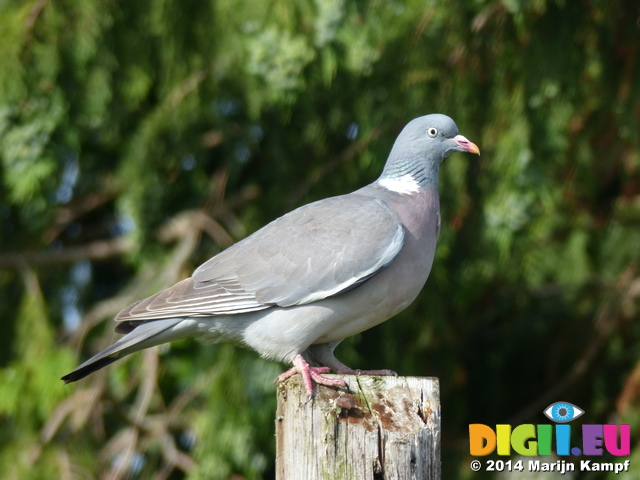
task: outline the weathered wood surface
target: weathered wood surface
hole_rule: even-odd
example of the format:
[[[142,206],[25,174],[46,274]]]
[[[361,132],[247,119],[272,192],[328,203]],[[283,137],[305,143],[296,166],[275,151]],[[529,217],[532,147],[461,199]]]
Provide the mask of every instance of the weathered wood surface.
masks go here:
[[[423,377],[342,376],[349,386],[349,391],[316,385],[316,397],[310,402],[298,375],[278,385],[278,400],[276,422],[277,452],[276,468],[278,480],[440,480],[440,418],[439,383],[437,378]]]

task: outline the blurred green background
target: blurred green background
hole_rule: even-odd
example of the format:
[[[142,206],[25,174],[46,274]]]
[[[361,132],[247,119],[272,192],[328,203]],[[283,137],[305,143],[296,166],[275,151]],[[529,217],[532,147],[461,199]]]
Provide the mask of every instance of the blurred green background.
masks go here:
[[[468,423],[549,423],[541,411],[553,401],[570,401],[585,410],[584,423],[631,423],[633,472],[619,478],[640,478],[640,7],[637,1],[487,0],[462,1],[232,0],[187,1],[49,0],[1,0],[0,13],[0,476],[9,479],[273,479],[275,377],[284,367],[237,347],[185,341],[131,356],[77,384],[65,386],[58,378],[114,339],[112,316],[130,303],[186,277],[201,262],[298,205],[359,188],[378,176],[397,133],[413,117],[433,112],[447,113],[482,151],[480,158],[454,153],[441,167],[442,229],[434,267],[426,287],[412,307],[385,324],[343,342],[336,355],[353,368],[391,368],[403,375],[439,376],[441,382],[443,478],[483,478],[469,470]]]

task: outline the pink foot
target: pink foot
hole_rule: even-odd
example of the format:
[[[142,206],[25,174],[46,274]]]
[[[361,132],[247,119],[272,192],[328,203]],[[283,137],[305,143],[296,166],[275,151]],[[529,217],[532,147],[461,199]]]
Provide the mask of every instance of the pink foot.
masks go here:
[[[301,355],[297,355],[292,362],[294,366],[277,377],[275,382],[280,382],[285,380],[297,373],[301,375],[310,399],[313,395],[313,382],[327,386],[336,386],[347,387],[346,382],[342,379],[337,378],[333,379],[322,376],[321,373],[328,373],[331,369],[328,367],[311,367],[304,359]]]

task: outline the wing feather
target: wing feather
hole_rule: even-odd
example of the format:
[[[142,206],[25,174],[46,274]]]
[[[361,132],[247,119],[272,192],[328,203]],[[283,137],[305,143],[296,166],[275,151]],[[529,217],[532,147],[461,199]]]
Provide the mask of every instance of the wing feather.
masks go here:
[[[355,288],[393,261],[404,243],[404,227],[394,212],[379,199],[360,194],[352,194],[323,200],[302,207],[272,222],[257,232],[227,249],[200,266],[192,276],[161,292],[128,307],[116,317],[117,321],[149,320],[182,316],[205,316],[242,313],[261,310],[276,306],[286,307],[311,303]]]

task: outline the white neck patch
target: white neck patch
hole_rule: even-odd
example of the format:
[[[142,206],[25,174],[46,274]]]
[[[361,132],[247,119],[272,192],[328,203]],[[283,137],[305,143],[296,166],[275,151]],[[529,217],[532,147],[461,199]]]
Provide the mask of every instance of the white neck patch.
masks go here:
[[[406,174],[400,177],[390,178],[391,177],[384,178],[378,181],[379,185],[380,185],[389,190],[401,194],[407,194],[416,193],[420,190],[420,186],[413,176],[409,174]]]

